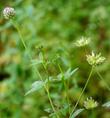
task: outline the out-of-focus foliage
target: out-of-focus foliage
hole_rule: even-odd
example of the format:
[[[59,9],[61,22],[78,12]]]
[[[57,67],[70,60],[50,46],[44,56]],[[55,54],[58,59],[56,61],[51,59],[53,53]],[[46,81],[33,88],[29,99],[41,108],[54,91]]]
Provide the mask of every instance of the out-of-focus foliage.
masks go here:
[[[39,76],[36,76],[31,65],[32,63],[29,58],[19,38],[19,36],[16,30],[12,25],[10,21],[4,19],[2,15],[2,11],[6,6],[10,6],[15,8],[16,12],[16,18],[25,41],[34,60],[39,58],[39,46],[43,46],[45,57],[47,61],[51,61],[55,60],[57,54],[60,58],[58,60],[64,72],[65,72],[70,68],[74,69],[79,68],[76,73],[67,80],[69,83],[69,87],[68,94],[73,107],[79,96],[88,76],[91,66],[87,63],[86,58],[86,53],[91,53],[91,49],[95,52],[101,52],[106,58],[105,64],[98,66],[98,70],[102,75],[106,82],[110,85],[110,0],[45,0],[0,0],[0,118],[48,118],[48,116],[52,117],[54,115],[50,114],[52,110],[46,94],[44,90],[42,89],[39,91],[30,94],[26,96],[24,96],[26,92],[30,89],[32,83],[39,80]],[[96,73],[94,72],[85,92],[79,104],[82,109],[83,105],[83,101],[88,97],[91,96],[98,101],[99,104],[103,104],[110,100],[110,93],[107,89],[103,81],[99,79]],[[60,82],[55,82],[50,85],[51,89],[50,88],[51,97],[57,109],[62,109],[61,114],[62,112],[61,118],[68,118],[68,114],[66,114],[68,107],[63,98],[65,97],[65,92],[63,84]],[[110,110],[103,107],[97,107],[99,108],[92,111],[85,111],[77,117],[82,118],[110,118]],[[90,45],[83,48],[83,47],[78,48],[74,47],[74,42],[82,36],[90,37],[91,41]],[[56,76],[61,73],[56,63],[48,63],[48,70],[49,76],[57,77]],[[44,68],[40,64],[36,64],[44,80],[48,79]]]

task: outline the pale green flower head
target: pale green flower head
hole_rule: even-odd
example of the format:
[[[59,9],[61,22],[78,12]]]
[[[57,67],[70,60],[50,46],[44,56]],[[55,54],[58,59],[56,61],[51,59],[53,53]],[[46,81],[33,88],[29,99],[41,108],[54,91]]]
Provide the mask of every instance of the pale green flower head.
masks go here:
[[[97,107],[98,106],[98,102],[93,99],[92,98],[93,97],[87,98],[86,102],[85,100],[84,102],[84,107],[87,109],[92,109]]]
[[[73,44],[78,47],[82,47],[89,44],[90,42],[90,38],[84,37],[82,37]]]
[[[101,56],[101,53],[97,54],[95,54],[92,50],[92,54],[91,55],[87,55],[87,60],[90,65],[95,66],[100,64],[104,62],[106,58]]]

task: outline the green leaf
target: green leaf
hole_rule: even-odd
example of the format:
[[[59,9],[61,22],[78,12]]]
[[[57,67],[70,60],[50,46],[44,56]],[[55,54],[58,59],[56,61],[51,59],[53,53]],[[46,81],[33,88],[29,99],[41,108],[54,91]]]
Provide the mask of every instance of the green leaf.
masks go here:
[[[57,112],[59,114],[61,114],[66,117],[67,111],[68,113],[69,105],[68,104],[64,104],[66,105],[62,106],[62,108],[58,109]],[[48,116],[52,117],[55,116],[55,113],[52,113]]]
[[[73,70],[72,71],[70,67],[64,74],[65,75],[62,75],[62,73],[61,73],[57,76],[58,80],[62,80],[62,77],[64,76],[64,78],[65,80],[70,78],[78,69],[79,68],[77,68]]]
[[[110,101],[107,102],[102,105],[102,107],[110,108]]]
[[[74,112],[70,118],[74,118],[80,114],[80,113],[84,111],[83,107],[82,109],[79,109]]]
[[[32,66],[37,65],[43,63],[43,61],[41,60],[36,60],[38,59],[30,61],[32,62],[31,65]]]
[[[45,83],[42,81],[35,81],[32,85],[31,89],[24,95],[27,95],[35,91],[37,91],[42,88],[43,88]]]
[[[53,112],[51,108],[47,108],[43,110],[48,113],[52,113]]]
[[[67,79],[71,77],[78,69],[79,68],[77,68],[73,70],[72,71],[70,67],[65,74],[65,79]]]

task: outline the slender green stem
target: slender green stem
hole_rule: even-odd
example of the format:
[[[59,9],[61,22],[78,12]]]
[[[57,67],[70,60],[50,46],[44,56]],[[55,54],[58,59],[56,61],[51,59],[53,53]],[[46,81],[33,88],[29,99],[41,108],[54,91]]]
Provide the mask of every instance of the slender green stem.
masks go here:
[[[69,115],[70,113],[70,104],[68,92],[68,88],[66,83],[65,82],[64,78],[64,74],[60,65],[59,63],[58,66],[62,75],[62,80],[65,88],[66,96],[67,101],[69,109]]]
[[[19,28],[16,22],[12,21],[13,26],[15,27],[20,37],[22,43],[25,49],[28,50],[28,49],[23,39],[23,37]]]
[[[86,47],[84,47],[85,55],[87,55],[87,52]]]
[[[56,114],[57,118],[59,118],[59,117],[56,110],[55,109],[54,105],[51,98],[49,90],[49,76],[45,62],[45,59],[43,64],[42,62],[42,64],[48,76],[48,84],[46,88],[46,89],[50,103],[55,114]],[[44,56],[43,57],[44,59]],[[45,86],[46,86],[46,85],[45,84]]]
[[[48,77],[48,85],[49,83],[49,74],[47,70],[47,68],[45,64],[46,63],[42,63],[43,66],[45,70]]]
[[[47,88],[47,92],[50,103],[53,110],[56,115],[57,118],[60,118],[59,115],[58,115],[56,110],[53,104],[52,100],[50,96],[49,90]]]
[[[86,88],[91,77],[93,71],[93,67],[92,67],[89,75],[84,87],[76,103],[71,113],[69,118],[71,118],[71,117],[77,106],[80,100],[81,99],[84,92]]]
[[[20,39],[26,51],[28,51],[28,46],[27,48],[25,41],[24,43],[23,37],[20,30],[18,26],[15,22],[12,21],[13,25],[16,29],[20,37]],[[47,88],[45,84],[44,87],[48,95],[48,98],[52,108],[55,113],[57,118],[59,118],[59,117],[55,109],[52,101],[50,95],[48,88],[48,86]],[[42,81],[43,81],[43,79],[37,68],[33,65],[34,69],[37,73],[37,74]],[[28,53],[29,56],[32,62],[32,57],[30,53]]]
[[[96,72],[99,77],[104,83],[109,91],[110,91],[110,87],[109,86],[102,76],[96,68]]]

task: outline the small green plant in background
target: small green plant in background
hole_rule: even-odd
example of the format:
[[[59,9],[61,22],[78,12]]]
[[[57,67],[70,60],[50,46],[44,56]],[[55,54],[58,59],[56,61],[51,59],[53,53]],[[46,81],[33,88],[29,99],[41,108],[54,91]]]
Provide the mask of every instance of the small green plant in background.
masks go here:
[[[32,66],[32,70],[34,71],[36,79],[38,75],[39,79],[33,83],[30,90],[25,93],[25,97],[33,92],[38,91],[44,88],[45,91],[52,109],[52,112],[50,109],[49,115],[50,117],[61,118],[66,117],[70,118],[74,118],[78,116],[78,115],[86,110],[95,109],[93,108],[97,108],[101,109],[97,106],[99,106],[98,102],[93,99],[92,97],[88,98],[87,99],[84,103],[83,108],[78,109],[76,110],[77,107],[86,89],[91,77],[93,73],[97,73],[97,74],[99,77],[105,84],[108,90],[110,91],[109,85],[108,84],[101,75],[98,70],[97,67],[104,62],[106,58],[100,55],[102,53],[96,54],[92,51],[92,52],[93,53],[84,55],[84,59],[86,56],[86,59],[88,63],[91,67],[91,69],[87,79],[81,93],[78,98],[74,106],[70,98],[69,91],[70,87],[69,85],[71,81],[71,77],[77,72],[80,67],[80,65],[77,66],[79,67],[72,70],[70,66],[67,70],[64,70],[62,66],[61,67],[61,62],[60,58],[62,58],[61,56],[54,54],[55,58],[52,59],[46,58],[46,54],[43,48],[39,48],[39,54],[38,58],[33,58],[32,53],[29,48],[25,42],[24,38],[20,29],[20,25],[18,24],[14,18],[16,13],[14,9],[15,8],[7,7],[3,10],[4,19],[11,20],[11,22],[17,31],[19,35],[19,37],[26,51],[30,61],[30,66]],[[65,92],[64,96],[62,99],[66,105],[65,104],[64,109],[63,106],[57,106],[54,102],[55,100],[51,97],[53,93],[51,93],[51,89],[52,85],[56,85],[56,82],[60,83]],[[79,48],[85,47],[91,43],[91,38],[85,37],[80,37],[82,38],[78,40],[72,45]],[[55,65],[58,70],[59,70],[59,73],[55,75],[50,75],[48,71],[49,67],[50,64],[52,69]],[[110,103],[108,102],[100,106],[103,107],[110,108]],[[39,68],[37,67],[39,66],[44,69],[45,76],[41,73]],[[66,115],[63,116],[63,109],[64,111]],[[72,68],[74,68],[73,66]]]

